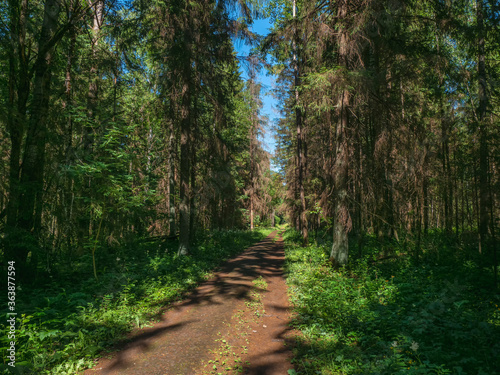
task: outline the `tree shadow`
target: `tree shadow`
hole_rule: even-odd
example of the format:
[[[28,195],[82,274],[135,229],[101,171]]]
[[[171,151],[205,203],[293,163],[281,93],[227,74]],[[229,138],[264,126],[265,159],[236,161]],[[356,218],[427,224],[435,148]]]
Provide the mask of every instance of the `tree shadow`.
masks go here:
[[[182,329],[194,321],[195,320],[189,320],[181,323],[149,329],[142,333],[127,339],[123,340],[117,342],[114,348],[115,354],[111,364],[106,369],[107,372],[116,370],[126,368],[130,362],[128,359],[130,351],[139,351],[142,353],[148,352],[151,347],[152,340],[166,335],[171,332]]]
[[[249,364],[245,365],[243,369],[245,375],[268,375],[287,374],[287,371],[294,368],[292,364],[287,360],[291,360],[291,351],[295,344],[295,339],[289,334],[291,330],[287,321],[283,321],[282,325],[285,327],[272,337],[271,342],[276,342],[283,343],[279,349],[269,350],[264,353],[260,353],[256,355],[248,357]],[[261,344],[265,347],[266,343]]]
[[[233,309],[240,301],[253,301],[253,291],[266,292],[251,282],[261,275],[270,276],[279,276],[283,274],[280,265],[281,260],[270,255],[277,250],[271,239],[268,237],[235,258],[228,261],[216,270],[215,274],[208,280],[200,284],[193,290],[185,294],[183,299],[173,304],[161,301],[156,303],[156,307],[161,307],[159,311],[155,316],[160,322],[154,327],[117,342],[113,346],[117,352],[111,363],[104,364],[106,372],[114,372],[128,369],[133,359],[141,357],[146,353],[154,351],[151,347],[153,340],[157,346],[160,339],[170,341],[175,340],[181,351],[186,345],[195,346],[212,345],[216,337],[216,333],[224,319],[228,321],[231,316]],[[188,353],[182,358],[176,353],[169,361],[183,360],[190,357]],[[207,353],[198,353],[199,356]],[[203,342],[204,336],[207,342]]]

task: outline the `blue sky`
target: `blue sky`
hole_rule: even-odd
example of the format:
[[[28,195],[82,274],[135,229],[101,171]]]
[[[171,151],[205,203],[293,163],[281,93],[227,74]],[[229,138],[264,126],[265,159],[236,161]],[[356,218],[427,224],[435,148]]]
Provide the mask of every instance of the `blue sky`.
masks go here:
[[[261,95],[261,99],[263,103],[263,107],[261,114],[265,116],[269,119],[269,123],[265,130],[266,134],[262,140],[265,149],[273,154],[274,152],[275,141],[269,124],[273,123],[275,119],[279,117],[279,114],[277,110],[277,101],[272,96],[271,91],[275,84],[275,77],[268,75],[266,70],[262,69],[257,78],[262,85],[263,89]],[[271,26],[268,19],[258,19],[260,20],[255,20],[251,28],[252,31],[261,35],[265,35],[268,34]],[[235,49],[239,57],[242,56],[248,56],[250,50],[249,46],[240,41],[234,41]],[[240,63],[240,70],[244,79],[249,77]]]

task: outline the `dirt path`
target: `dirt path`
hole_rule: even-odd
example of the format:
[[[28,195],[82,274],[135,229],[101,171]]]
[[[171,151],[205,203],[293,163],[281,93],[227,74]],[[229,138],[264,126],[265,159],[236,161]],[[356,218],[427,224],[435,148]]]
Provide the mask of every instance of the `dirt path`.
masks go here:
[[[286,375],[291,368],[290,335],[288,324],[290,316],[285,284],[282,271],[284,256],[281,238],[274,243],[275,231],[265,239],[251,247],[239,256],[227,262],[212,278],[195,289],[186,299],[175,304],[162,317],[161,321],[150,328],[140,330],[124,348],[107,359],[101,359],[93,369],[85,371],[84,375],[126,375],[130,374],[151,375],[251,374],[256,375]]]

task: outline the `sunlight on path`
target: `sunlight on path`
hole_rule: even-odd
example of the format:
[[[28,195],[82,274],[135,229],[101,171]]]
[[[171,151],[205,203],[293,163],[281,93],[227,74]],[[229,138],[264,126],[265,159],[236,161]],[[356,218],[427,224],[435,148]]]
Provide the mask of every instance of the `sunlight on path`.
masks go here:
[[[86,371],[85,375],[105,374],[178,375],[187,375],[197,373],[202,364],[218,346],[217,338],[223,335],[231,335],[231,329],[227,323],[238,309],[244,309],[246,301],[250,300],[250,293],[256,286],[251,282],[260,275],[264,276],[269,286],[263,300],[266,311],[261,323],[267,328],[259,331],[252,332],[247,359],[250,364],[244,373],[251,374],[284,374],[290,366],[290,356],[283,343],[282,335],[287,329],[288,305],[286,290],[281,268],[284,257],[281,242],[273,243],[274,232],[265,239],[251,247],[239,256],[229,261],[209,280],[198,287],[184,300],[173,305],[171,309],[162,316],[162,321],[152,327],[139,331],[123,349],[108,359],[101,359],[95,368]]]

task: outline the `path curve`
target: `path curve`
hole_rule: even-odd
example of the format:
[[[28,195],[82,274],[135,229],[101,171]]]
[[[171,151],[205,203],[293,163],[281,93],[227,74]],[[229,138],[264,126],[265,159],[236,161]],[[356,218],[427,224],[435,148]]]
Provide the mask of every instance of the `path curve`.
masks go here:
[[[288,370],[292,368],[290,346],[286,344],[290,342],[288,326],[290,315],[285,282],[283,276],[284,255],[281,237],[274,243],[273,239],[277,234],[276,230],[263,240],[249,248],[240,255],[225,263],[214,276],[191,292],[186,299],[176,303],[161,317],[161,321],[152,327],[140,330],[134,334],[130,341],[121,351],[114,353],[111,358],[100,359],[94,368],[85,371],[83,375],[188,375],[213,373],[206,365],[220,345],[219,338],[224,337],[235,337],[234,328],[230,323],[237,312],[244,311],[256,286],[252,281],[262,275],[268,284],[262,300],[266,314],[248,326],[248,349],[244,355],[244,373],[254,375],[286,375]],[[226,375],[231,372],[223,371]]]

